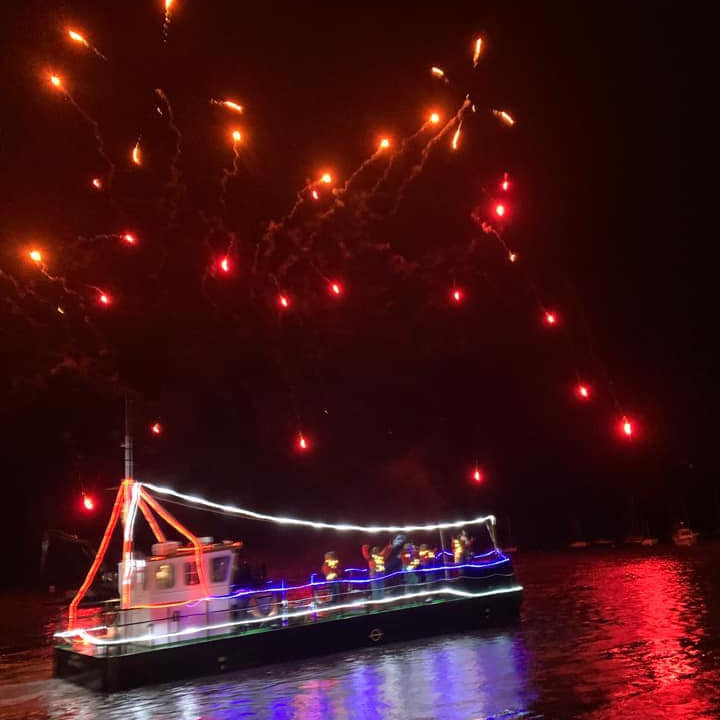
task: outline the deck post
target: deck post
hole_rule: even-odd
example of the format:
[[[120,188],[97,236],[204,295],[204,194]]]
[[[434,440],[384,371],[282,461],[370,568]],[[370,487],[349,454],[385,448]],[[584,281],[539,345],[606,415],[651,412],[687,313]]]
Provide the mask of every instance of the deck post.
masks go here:
[[[438,530],[439,532],[441,544],[441,548],[442,564],[445,569],[444,573],[446,579],[449,579],[449,572],[446,565],[445,554],[445,543],[444,534],[442,528]]]

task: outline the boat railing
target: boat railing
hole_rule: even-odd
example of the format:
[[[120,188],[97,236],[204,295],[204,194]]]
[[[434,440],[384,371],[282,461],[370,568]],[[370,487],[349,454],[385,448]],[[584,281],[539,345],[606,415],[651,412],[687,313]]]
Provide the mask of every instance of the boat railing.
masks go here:
[[[508,557],[498,554],[492,558],[473,559],[460,564],[402,570],[377,577],[352,572],[331,580],[314,577],[304,584],[280,583],[261,588],[239,589],[229,594],[170,606],[137,607],[121,610],[117,604],[105,604],[94,612],[85,611],[79,619],[84,630],[74,634],[61,633],[61,640],[72,645],[74,650],[92,655],[121,654],[141,651],[149,648],[228,635],[259,632],[403,608],[428,603],[438,603],[490,593],[515,583]]]

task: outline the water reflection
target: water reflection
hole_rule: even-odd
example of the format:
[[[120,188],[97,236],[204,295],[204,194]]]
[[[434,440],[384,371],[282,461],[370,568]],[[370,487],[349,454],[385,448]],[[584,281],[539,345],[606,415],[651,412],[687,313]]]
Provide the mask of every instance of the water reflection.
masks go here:
[[[165,720],[308,719],[326,718],[384,720],[445,718],[449,720],[531,718],[601,720],[620,718],[720,718],[720,547],[691,552],[657,551],[647,555],[627,551],[518,556],[518,573],[527,589],[522,623],[513,629],[443,637],[361,651],[104,696],[50,678],[49,651],[18,644],[19,652],[0,658],[0,719],[66,720]],[[12,647],[10,626],[2,631],[6,647]]]
[[[708,656],[701,649],[708,639],[707,605],[691,558],[674,554],[642,557],[621,553],[599,558],[576,558],[571,565],[545,567],[545,577],[538,577],[538,603],[526,605],[526,630],[530,652],[544,661],[535,666],[534,683],[543,690],[536,708],[540,712],[563,706],[571,717],[615,717],[624,713],[631,718],[630,707],[644,708],[640,716],[657,718],[674,717],[718,717],[720,694],[718,690],[718,652]],[[564,592],[552,589],[563,587],[561,575],[570,576],[573,590]],[[716,688],[708,694],[706,684],[711,677]]]

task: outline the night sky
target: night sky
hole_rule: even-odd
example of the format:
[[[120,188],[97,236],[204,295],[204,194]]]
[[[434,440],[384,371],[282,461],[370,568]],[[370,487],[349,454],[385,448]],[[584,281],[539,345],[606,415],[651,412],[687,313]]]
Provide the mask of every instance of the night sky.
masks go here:
[[[11,560],[10,584],[33,579],[42,529],[54,527],[97,538],[122,472],[123,395],[130,397],[136,446],[136,476],[257,509],[327,520],[433,520],[493,510],[521,544],[545,547],[574,536],[621,536],[635,519],[662,536],[682,517],[707,534],[720,525],[713,444],[718,405],[707,341],[714,319],[703,233],[697,232],[701,63],[689,54],[689,22],[662,4],[462,3],[423,8],[275,6],[176,0],[167,43],[162,43],[162,3],[12,3],[7,9],[2,61],[3,111],[0,126],[0,416],[9,533],[26,549]],[[479,112],[466,115],[457,153],[442,139],[393,214],[397,191],[388,187],[361,218],[363,195],[383,172],[383,158],[370,166],[343,208],[313,236],[315,209],[304,204],[293,227],[252,273],[254,250],[270,219],[285,216],[306,180],[329,170],[341,185],[387,134],[397,143],[417,130],[433,108],[449,119],[469,92]],[[502,234],[521,259],[511,266],[496,241],[471,220],[473,211],[487,218],[504,171],[512,183]],[[108,174],[89,123],[46,81],[49,70],[59,71],[80,108],[95,120],[116,171],[111,195],[93,190],[90,179]],[[233,159],[230,131],[236,126],[245,134],[223,208],[219,181]],[[110,62],[66,41],[65,27],[79,27]],[[165,91],[182,138],[173,170],[176,138],[153,88]],[[49,273],[67,283],[46,279],[26,256],[31,246],[43,248]],[[572,394],[577,372],[593,386],[593,402],[582,406]],[[635,420],[635,438],[623,441],[615,426],[624,412]],[[233,98],[246,108],[240,117],[209,103],[210,98]],[[397,174],[409,171],[433,131],[428,130],[409,159],[397,159]],[[472,71],[471,43],[481,33],[488,43],[477,70]],[[545,329],[538,300],[561,316],[561,328]],[[82,488],[97,497],[99,509],[89,516],[79,508]],[[95,236],[127,231],[137,234],[138,247]],[[346,290],[341,300],[328,297],[325,278],[339,278]],[[195,515],[198,534],[232,532]],[[279,287],[291,294],[292,309],[281,314],[274,303]],[[507,129],[489,109],[508,108],[519,122]],[[144,166],[133,168],[129,152],[140,135]],[[451,81],[447,86],[430,76],[430,65],[443,67]],[[93,285],[112,294],[112,306],[100,308]],[[312,448],[300,454],[293,443],[301,428]],[[230,246],[231,272],[224,276],[216,266]],[[469,480],[476,461],[487,477],[480,487]],[[448,302],[453,285],[465,291],[463,304]],[[165,430],[159,438],[147,430],[157,420]],[[325,188],[318,206],[327,209],[332,197]]]

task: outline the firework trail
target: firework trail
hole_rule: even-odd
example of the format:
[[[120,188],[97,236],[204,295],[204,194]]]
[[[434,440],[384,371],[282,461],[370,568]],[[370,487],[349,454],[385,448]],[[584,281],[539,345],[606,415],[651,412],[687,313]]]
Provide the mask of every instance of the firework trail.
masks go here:
[[[180,175],[178,164],[182,149],[182,135],[174,120],[174,113],[168,97],[164,91],[160,88],[156,88],[154,92],[164,103],[168,119],[168,126],[175,137],[175,148],[171,160],[170,170],[171,176],[171,186],[176,187],[179,181]]]
[[[297,213],[306,200],[308,194],[315,192],[315,188],[320,182],[331,181],[330,176],[326,174],[318,181],[312,181],[308,180],[304,186],[296,193],[296,198],[295,202],[287,214],[279,220],[271,220],[268,225],[263,235],[258,242],[256,246],[252,268],[252,275],[256,274],[261,249],[263,245],[267,245],[263,257],[267,257],[274,252],[276,238],[294,218]]]
[[[92,52],[100,59],[106,62],[109,60],[94,46],[90,44],[86,38],[80,33],[72,29],[68,29],[67,32],[69,38],[75,43],[83,46]]]
[[[232,133],[232,141],[233,159],[231,169],[224,169],[220,185],[221,189],[220,198],[220,203],[223,209],[226,205],[227,188],[230,179],[237,177],[239,170],[239,163],[240,159],[239,150],[239,146],[242,140],[242,133],[235,129]]]
[[[421,125],[415,133],[403,139],[400,145],[396,151],[390,155],[389,161],[383,174],[375,183],[370,190],[367,195],[368,200],[377,193],[380,188],[387,180],[394,166],[397,159],[401,157],[406,147],[425,132],[434,122],[435,113]]]
[[[494,236],[504,251],[507,259],[510,263],[516,263],[519,258],[517,251],[512,250],[507,244],[501,234],[497,231],[495,227],[485,220],[482,217],[476,210],[471,213],[471,218],[482,230],[485,234]]]
[[[244,112],[244,107],[235,102],[230,100],[210,99],[210,104],[224,107],[230,110],[239,114]]]
[[[459,130],[463,116],[471,104],[470,100],[466,98],[454,116],[442,127],[440,131],[433,136],[424,147],[417,163],[411,168],[406,177],[398,189],[395,202],[389,214],[394,214],[403,200],[407,189],[410,184],[423,170],[433,148],[454,126]]]
[[[483,50],[484,42],[482,37],[478,37],[474,42],[473,51],[473,68],[477,68]]]
[[[462,126],[462,119],[458,123],[456,131],[453,136],[451,146],[453,150],[457,150],[459,143]]]
[[[167,42],[171,20],[171,10],[174,0],[165,0],[165,9],[163,26],[162,31],[163,43]]]
[[[321,224],[332,217],[339,209],[345,207],[345,203],[343,197],[348,193],[356,179],[369,167],[377,160],[384,155],[391,145],[389,138],[383,137],[380,141],[375,152],[363,161],[353,173],[348,177],[343,185],[339,188],[333,189],[333,202],[330,208],[319,216],[316,223]]]
[[[97,121],[86,112],[78,103],[69,91],[64,85],[61,77],[54,74],[50,76],[50,82],[55,88],[59,90],[73,107],[92,128],[95,139],[98,152],[108,166],[108,175],[107,179],[108,191],[110,191],[116,168],[105,148],[104,142]]]

